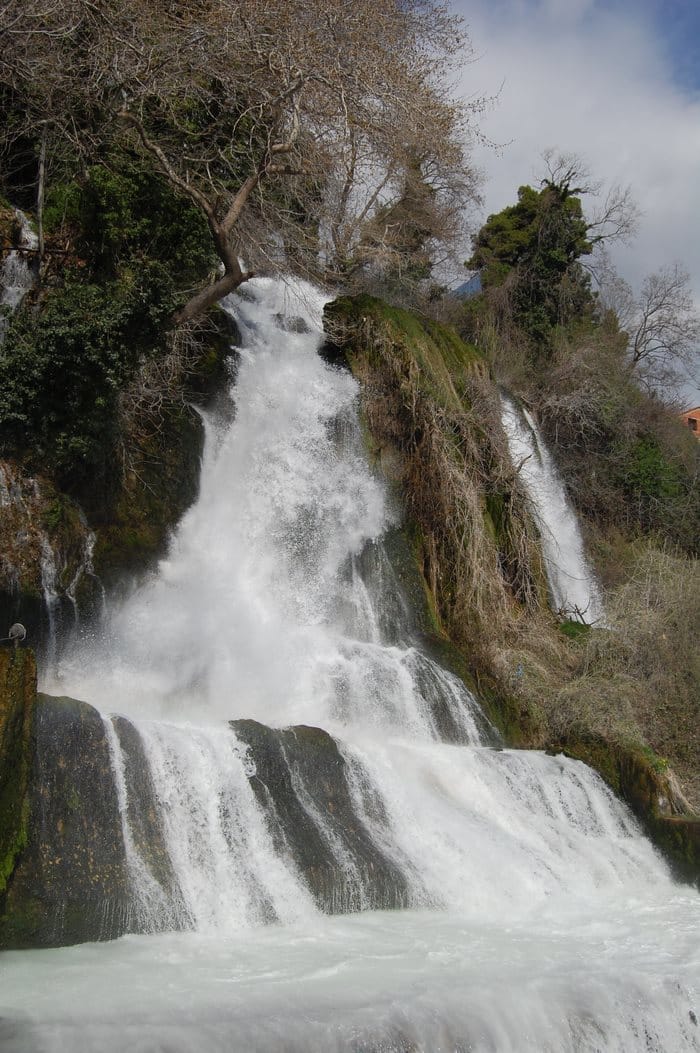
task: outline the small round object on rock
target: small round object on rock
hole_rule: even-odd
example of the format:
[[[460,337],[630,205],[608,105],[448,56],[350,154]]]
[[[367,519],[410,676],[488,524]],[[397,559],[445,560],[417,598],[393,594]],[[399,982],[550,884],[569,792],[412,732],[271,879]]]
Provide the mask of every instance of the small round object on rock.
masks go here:
[[[26,637],[26,628],[20,623],[14,623],[9,630],[8,639],[14,642],[16,648]]]

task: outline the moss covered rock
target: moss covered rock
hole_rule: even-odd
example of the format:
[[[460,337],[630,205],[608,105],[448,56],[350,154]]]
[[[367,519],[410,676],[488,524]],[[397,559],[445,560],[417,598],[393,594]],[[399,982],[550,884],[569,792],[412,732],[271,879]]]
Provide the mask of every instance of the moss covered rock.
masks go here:
[[[201,418],[191,407],[184,404],[170,406],[157,432],[138,435],[130,446],[130,455],[121,479],[109,504],[89,509],[97,537],[94,553],[94,569],[106,585],[114,585],[127,573],[139,572],[163,552],[169,532],[197,496],[204,436]]]
[[[38,644],[47,627],[47,613],[44,603],[44,591],[50,589],[55,599],[54,620],[60,620],[62,609],[73,622],[75,604],[79,596],[85,608],[93,603],[99,587],[92,572],[91,553],[94,539],[81,510],[69,496],[60,492],[45,476],[28,474],[20,463],[0,460],[0,627],[18,620],[25,625],[32,645]]]
[[[0,651],[0,915],[2,911],[8,884],[14,871],[18,856],[27,843],[29,806],[28,799],[32,754],[32,733],[36,692],[36,667],[33,654],[30,650],[3,647]]]
[[[55,946],[116,937],[131,928],[133,916],[118,799],[112,772],[109,746],[102,717],[93,707],[72,699],[37,696],[32,742],[24,844],[7,884],[0,919],[0,947]]]

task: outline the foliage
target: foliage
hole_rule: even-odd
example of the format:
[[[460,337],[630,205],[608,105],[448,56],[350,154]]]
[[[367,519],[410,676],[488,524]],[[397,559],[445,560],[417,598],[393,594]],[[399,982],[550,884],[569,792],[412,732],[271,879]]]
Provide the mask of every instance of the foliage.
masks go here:
[[[346,289],[369,289],[386,300],[413,308],[425,295],[425,289],[435,263],[438,246],[446,247],[459,240],[464,219],[464,202],[437,191],[430,178],[428,167],[417,160],[408,165],[395,195],[379,207],[362,225],[357,243],[343,269],[343,284]]]
[[[700,537],[700,450],[696,441],[682,426],[675,413],[654,396],[640,389],[627,368],[624,337],[604,326],[590,326],[558,342],[547,372],[522,375],[518,385],[536,409],[572,496],[584,516],[600,532],[624,530],[629,538],[645,534],[679,546],[686,553],[697,556]]]
[[[204,218],[198,210],[175,193],[165,179],[149,170],[142,162],[123,152],[113,153],[108,166],[92,165],[79,182],[59,183],[48,188],[45,212],[46,231],[58,235],[66,228],[75,231],[75,252],[88,261],[92,275],[95,279],[112,278],[118,274],[120,267],[148,258],[159,260],[168,273],[168,282],[185,289],[213,269],[216,260]]]
[[[112,152],[106,165],[90,165],[78,180],[52,184],[47,195],[45,217],[49,248],[66,246],[75,265],[66,272],[46,272],[55,287],[44,291],[37,308],[20,310],[9,329],[0,366],[0,442],[6,451],[30,450],[31,462],[52,473],[59,484],[81,494],[90,481],[91,497],[112,485],[110,475],[116,472],[117,447],[123,444],[123,394],[143,367],[156,356],[168,364],[173,356],[166,352],[168,321],[182,291],[199,282],[214,267],[215,259],[204,217],[163,179],[129,151]],[[160,404],[173,393],[150,388],[151,400]],[[176,371],[180,394],[185,381],[183,360]],[[197,348],[185,356],[192,368]]]
[[[700,563],[648,545],[639,551],[627,581],[610,596],[608,615],[611,631],[594,635],[590,642],[587,664],[609,681],[612,698],[617,686],[628,685],[632,693],[635,717],[649,746],[660,756],[652,758],[653,766],[666,768],[665,758],[669,758],[695,808],[700,812],[700,653],[697,647],[697,628],[700,618]]]
[[[589,626],[585,622],[574,620],[565,620],[559,624],[559,628],[562,633],[570,639],[575,640],[585,639],[591,631]]]
[[[661,502],[674,500],[680,495],[683,481],[680,470],[665,456],[657,438],[652,434],[645,434],[634,442],[625,459],[624,470],[621,482],[632,498],[642,501],[654,501]]]
[[[51,469],[64,486],[72,491],[89,479],[94,483],[105,480],[112,458],[116,439],[118,391],[135,372],[143,348],[159,349],[162,345],[164,323],[173,305],[173,292],[169,277],[160,263],[144,262],[137,273],[125,272],[120,278],[97,285],[84,283],[74,274],[63,287],[48,294],[36,319],[21,311],[10,326],[0,364],[0,441],[5,450],[30,450],[33,463]]]
[[[561,176],[555,168],[540,190],[521,186],[518,203],[490,218],[475,239],[471,265],[480,267],[484,293],[451,310],[460,331],[486,354],[499,381],[527,402],[539,418],[572,497],[593,531],[625,531],[627,538],[645,535],[675,544],[690,555],[697,554],[700,537],[700,449],[679,425],[673,408],[663,405],[652,382],[668,376],[660,361],[673,351],[679,361],[684,358],[696,321],[686,302],[686,276],[677,266],[647,279],[639,302],[632,302],[631,291],[613,274],[605,255],[600,258],[608,274],[594,297],[580,260],[607,236],[606,225],[615,237],[628,232],[631,220],[626,192],[607,197],[600,217],[589,220],[583,213],[578,195],[592,188],[574,185],[575,170],[569,165]],[[640,350],[637,363],[633,346]]]
[[[584,217],[580,199],[561,186],[547,185],[539,192],[528,186],[519,187],[517,204],[489,217],[474,241],[474,250],[467,266],[479,269],[484,291],[509,283],[514,322],[524,329],[538,347],[547,342],[554,327],[565,324],[591,309],[590,279],[578,262],[579,258],[590,253],[593,247],[588,235],[588,225]]]
[[[475,175],[465,163],[465,129],[484,101],[458,102],[452,97],[448,71],[470,50],[460,19],[438,0],[409,5],[392,0],[357,0],[351,5],[325,0],[311,5],[299,0],[206,0],[190,5],[124,0],[118,5],[69,0],[8,0],[3,12],[8,26],[0,66],[0,98],[11,117],[0,134],[0,151],[9,157],[13,183],[39,188],[38,156],[46,156],[47,186],[68,182],[98,162],[113,170],[114,151],[127,149],[200,213],[225,274],[184,300],[175,318],[178,324],[200,315],[251,275],[241,266],[280,268],[291,258],[296,268],[316,272],[351,257],[363,226],[381,207],[401,197],[408,172],[417,161],[435,196],[447,201],[474,196]],[[123,229],[124,215],[119,207],[109,214],[112,226]]]

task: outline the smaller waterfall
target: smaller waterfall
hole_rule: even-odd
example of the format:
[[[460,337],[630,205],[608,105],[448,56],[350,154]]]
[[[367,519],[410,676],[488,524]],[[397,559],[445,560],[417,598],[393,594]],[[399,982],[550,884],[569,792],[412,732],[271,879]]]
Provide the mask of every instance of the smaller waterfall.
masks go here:
[[[16,216],[20,226],[19,247],[9,252],[0,271],[0,345],[2,344],[9,322],[8,318],[19,306],[24,297],[32,286],[35,279],[34,269],[28,258],[27,253],[36,251],[38,244],[38,238],[31,228],[28,218],[20,210],[16,210]]]
[[[55,554],[50,542],[46,535],[42,534],[40,538],[41,548],[41,583],[43,596],[48,622],[47,661],[51,666],[55,663],[57,648],[57,626],[60,616],[61,601],[57,581],[57,570]]]
[[[106,601],[104,588],[94,569],[93,556],[96,539],[79,507],[65,500],[45,480],[24,474],[20,466],[10,461],[0,461],[0,590],[9,617],[26,625],[32,646],[38,649],[41,666],[51,671],[55,669],[65,647],[77,636],[89,631],[88,624],[95,616],[104,613]]]
[[[519,409],[507,397],[502,397],[502,423],[508,439],[511,456],[530,501],[533,514],[540,532],[544,559],[553,609],[564,617],[577,616],[589,624],[600,622],[604,616],[600,591],[593,572],[585,556],[583,542],[576,515],[567,496],[565,488],[533,418],[524,407]]]

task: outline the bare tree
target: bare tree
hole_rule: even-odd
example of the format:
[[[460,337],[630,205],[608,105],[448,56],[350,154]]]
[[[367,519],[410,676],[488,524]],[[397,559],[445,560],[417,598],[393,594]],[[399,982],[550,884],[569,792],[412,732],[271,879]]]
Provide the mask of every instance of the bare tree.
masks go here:
[[[678,263],[663,268],[645,278],[636,304],[637,313],[630,343],[631,360],[633,364],[653,373],[670,364],[674,367],[689,367],[700,343],[700,316],[696,310],[689,282],[689,275]]]
[[[150,0],[6,0],[4,40],[9,44],[0,79],[22,102],[23,121],[15,122],[15,134],[35,135],[39,120],[44,122],[48,169],[60,155],[108,159],[107,146],[114,140],[128,143],[205,215],[224,272],[204,289],[194,290],[175,316],[177,324],[194,318],[250,277],[253,269],[283,266],[292,252],[296,266],[341,274],[358,245],[367,220],[401,194],[409,171],[419,158],[421,175],[444,201],[474,194],[474,177],[464,158],[470,120],[483,106],[481,99],[463,107],[451,98],[447,78],[453,62],[470,50],[460,22],[439,0],[313,0],[203,0],[183,5]],[[44,34],[38,47],[28,42],[39,24]]]
[[[558,153],[552,149],[547,149],[542,156],[548,175],[541,180],[542,185],[556,191],[563,197],[588,196],[597,201],[590,215],[586,217],[587,237],[592,245],[621,241],[627,244],[635,232],[639,217],[639,210],[634,200],[630,186],[613,185],[602,195],[604,184],[602,180],[594,179],[585,161],[576,154],[568,153]]]
[[[638,294],[618,275],[608,258],[602,257],[598,268],[597,277],[600,287],[599,297],[601,308],[615,311],[620,328],[628,335],[629,362],[646,386],[657,389],[676,387],[684,372],[690,372],[700,349],[700,317],[693,296],[688,272],[678,263],[661,268],[645,278]]]

